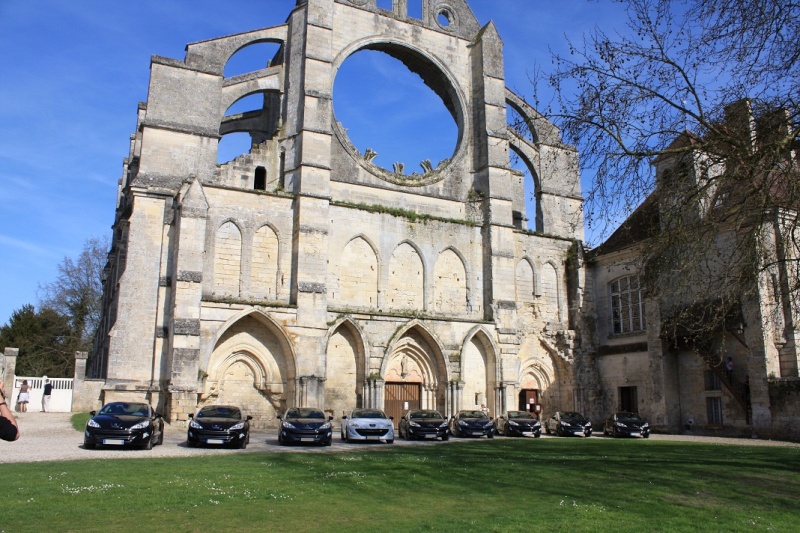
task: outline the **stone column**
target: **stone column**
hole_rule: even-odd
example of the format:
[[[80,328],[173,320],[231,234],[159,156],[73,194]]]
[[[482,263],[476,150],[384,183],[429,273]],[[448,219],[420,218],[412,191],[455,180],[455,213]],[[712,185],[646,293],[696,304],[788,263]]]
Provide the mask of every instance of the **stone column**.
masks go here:
[[[0,373],[6,386],[6,391],[9,395],[13,389],[13,381],[15,374],[16,366],[16,362],[19,352],[18,348],[5,347],[3,357],[3,367]]]

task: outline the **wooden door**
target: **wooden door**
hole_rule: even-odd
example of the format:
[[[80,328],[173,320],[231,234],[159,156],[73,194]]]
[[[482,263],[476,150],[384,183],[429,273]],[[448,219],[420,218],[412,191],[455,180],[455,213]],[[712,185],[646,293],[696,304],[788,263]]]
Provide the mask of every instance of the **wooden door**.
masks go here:
[[[385,385],[385,409],[387,416],[394,417],[394,424],[396,428],[400,419],[407,410],[417,409],[421,409],[421,384],[417,383],[409,383],[387,382]]]

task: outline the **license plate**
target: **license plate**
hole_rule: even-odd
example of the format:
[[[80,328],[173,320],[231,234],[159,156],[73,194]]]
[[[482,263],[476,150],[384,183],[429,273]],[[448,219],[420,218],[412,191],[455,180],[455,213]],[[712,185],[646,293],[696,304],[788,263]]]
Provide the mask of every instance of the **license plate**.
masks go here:
[[[125,444],[124,440],[120,439],[104,439],[103,442],[104,445],[123,445]]]
[[[222,444],[225,442],[221,439],[207,439],[206,442],[208,444]]]
[[[300,438],[300,441],[303,442],[313,442],[316,440],[313,438]]]
[[[480,436],[484,435],[484,432],[472,432],[472,435],[475,436]]]
[[[522,434],[525,435],[531,435],[534,433],[531,431],[522,431]]]
[[[437,438],[437,435],[435,434],[429,434],[424,436],[428,439],[433,439]]]
[[[640,437],[641,435],[641,433],[639,432],[631,432],[631,436],[634,437]]]

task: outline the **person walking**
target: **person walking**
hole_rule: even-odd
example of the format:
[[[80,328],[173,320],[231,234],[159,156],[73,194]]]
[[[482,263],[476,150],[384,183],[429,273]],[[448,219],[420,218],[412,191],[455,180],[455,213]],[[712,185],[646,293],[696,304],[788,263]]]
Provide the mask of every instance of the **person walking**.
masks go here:
[[[42,412],[48,412],[50,400],[52,392],[52,385],[49,379],[45,379],[45,384],[42,399]]]
[[[20,386],[17,402],[19,405],[19,412],[26,412],[30,397],[30,386],[27,380],[23,380],[23,382]]]
[[[6,403],[6,398],[5,394],[4,383],[0,380],[0,439],[8,441],[14,441],[20,438],[19,429],[16,419]]]

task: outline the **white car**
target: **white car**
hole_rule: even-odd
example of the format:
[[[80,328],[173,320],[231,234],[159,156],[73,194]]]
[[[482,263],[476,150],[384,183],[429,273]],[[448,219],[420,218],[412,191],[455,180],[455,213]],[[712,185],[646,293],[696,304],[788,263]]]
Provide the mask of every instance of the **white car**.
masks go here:
[[[393,418],[387,416],[382,410],[376,409],[354,409],[349,416],[342,417],[341,434],[341,439],[346,442],[357,440],[360,441],[385,441],[388,445],[394,442],[394,433]]]

